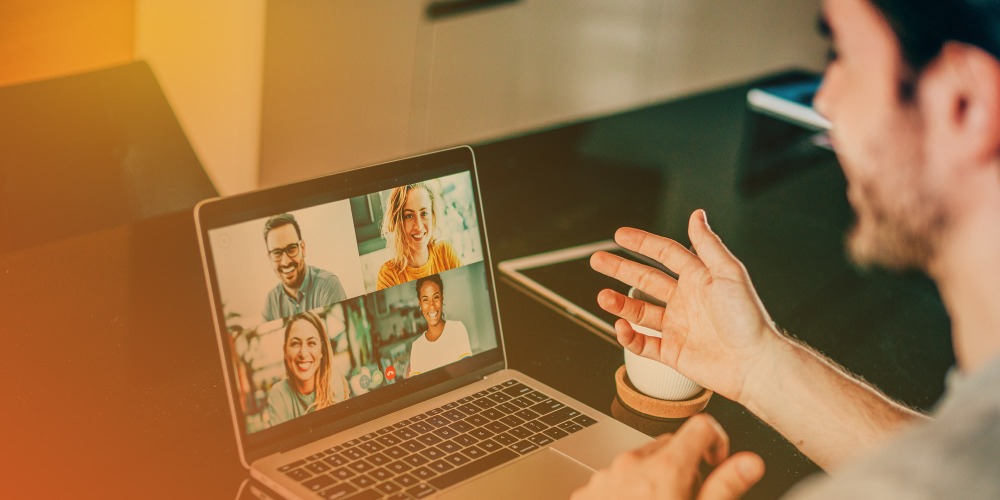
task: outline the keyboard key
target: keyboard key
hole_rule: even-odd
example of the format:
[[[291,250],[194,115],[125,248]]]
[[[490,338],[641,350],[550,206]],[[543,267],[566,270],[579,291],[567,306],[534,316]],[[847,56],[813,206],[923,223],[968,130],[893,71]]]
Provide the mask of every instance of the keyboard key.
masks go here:
[[[559,439],[568,435],[568,433],[556,427],[552,427],[544,431],[544,434],[555,440]]]
[[[358,473],[362,473],[367,472],[375,468],[373,465],[363,460],[358,460],[360,461],[353,462],[348,465],[350,469]]]
[[[357,488],[347,483],[341,483],[321,492],[320,491],[320,496],[329,500],[338,500],[346,497],[358,491]]]
[[[563,404],[554,400],[550,399],[543,402],[537,404],[531,407],[532,410],[542,415],[550,413],[565,407]]]
[[[368,475],[375,479],[379,481],[383,481],[388,479],[395,475],[394,473],[384,468],[378,468],[369,472]]]
[[[426,446],[418,441],[414,440],[410,440],[412,441],[407,441],[399,445],[403,449],[411,453],[415,453],[425,448]]]
[[[555,425],[564,421],[570,420],[579,416],[582,415],[580,412],[569,407],[563,407],[538,419],[550,426]]]
[[[330,470],[331,468],[330,466],[322,462],[314,462],[307,465],[305,468],[316,474],[319,474]]]
[[[538,413],[533,411],[529,409],[524,409],[520,411],[513,414],[514,415],[526,421],[534,420],[540,416]]]
[[[509,448],[522,455],[538,449],[538,446],[530,441],[526,440],[522,440],[510,446]]]
[[[516,412],[520,410],[521,408],[509,402],[507,402],[494,407],[497,409],[508,415]]]
[[[490,454],[483,458],[472,462],[464,466],[431,479],[427,482],[436,488],[443,489],[498,466],[506,462],[517,458],[518,454],[506,449],[502,449],[497,452]]]
[[[392,459],[381,453],[376,453],[367,457],[368,461],[377,466],[381,466],[389,463]]]
[[[467,396],[462,398],[457,401],[460,404],[465,404],[470,402],[474,399],[476,399],[472,396]]]
[[[386,497],[384,498],[387,500],[410,500],[412,497],[404,493],[400,492],[400,493],[393,494]]]
[[[395,482],[405,488],[411,487],[419,482],[417,478],[409,473],[405,473],[394,478]]]
[[[518,439],[524,439],[534,434],[534,432],[524,427],[517,427],[509,430],[508,433]]]
[[[442,406],[443,409],[448,410],[455,408],[460,403],[455,402],[451,402]]]
[[[449,425],[449,427],[459,433],[465,433],[475,428],[473,425],[463,420],[464,421],[459,421]]]
[[[409,419],[413,422],[418,422],[426,419],[428,415],[424,414],[419,414]]]
[[[332,477],[324,474],[324,475],[317,476],[302,483],[302,485],[314,492],[316,492],[334,484],[338,481]]]
[[[412,422],[408,419],[404,420],[394,423],[393,426],[394,429],[399,429],[407,426],[411,424]]]
[[[432,433],[428,433],[420,436],[415,439],[419,442],[427,446],[432,446],[443,441],[443,439]]]
[[[326,452],[324,451],[325,452],[321,452],[308,456],[307,459],[309,461],[315,461],[320,459],[326,456]]]
[[[357,460],[367,455],[367,453],[357,448],[350,448],[343,451],[342,454],[349,459],[353,460]]]
[[[419,434],[421,434],[432,431],[434,427],[424,422],[419,422],[412,424],[409,428]]]
[[[428,466],[432,471],[439,473],[443,473],[453,469],[453,466],[449,463],[442,459],[431,462]]]
[[[463,419],[467,417],[467,415],[457,409],[453,409],[443,413],[443,416],[452,422],[455,422]]]
[[[499,385],[505,388],[513,386],[520,383],[513,379],[510,379],[500,384]]]
[[[399,459],[408,454],[408,452],[398,446],[394,446],[385,450],[384,453],[388,456],[394,459]]]
[[[443,412],[444,411],[441,407],[433,409],[425,413],[429,416],[434,416],[439,414]]]
[[[459,453],[455,453],[445,457],[445,460],[450,463],[454,466],[459,467],[473,461],[466,456]]]
[[[300,460],[284,465],[278,468],[278,471],[283,472],[287,472],[291,470],[299,467],[306,464],[306,460]]]
[[[444,457],[445,453],[439,449],[435,447],[430,447],[420,452],[420,454],[431,460],[436,460]]]
[[[419,479],[424,480],[428,479],[433,476],[437,474],[436,472],[427,467],[419,467],[410,472],[413,476]]]
[[[366,475],[359,475],[349,481],[360,488],[366,488],[376,483],[374,480]]]
[[[501,422],[497,421],[495,422],[491,422],[485,425],[484,428],[496,433],[506,432],[510,427]]]
[[[487,452],[480,448],[476,446],[471,446],[461,450],[461,453],[473,460],[475,460],[484,456],[487,455]]]
[[[377,437],[377,433],[369,433],[364,435],[360,438],[362,442],[368,441]]]
[[[372,489],[362,491],[351,496],[347,497],[347,500],[377,500],[381,498],[382,494],[376,490]]]
[[[502,446],[496,441],[492,439],[486,439],[488,440],[480,441],[477,446],[489,453],[499,450]]]
[[[386,482],[380,484],[375,487],[375,489],[385,495],[387,495],[402,491],[403,488],[396,484],[392,482]]]
[[[497,405],[498,403],[488,398],[478,398],[471,403],[483,409],[487,409]]]
[[[467,434],[463,434],[454,438],[452,441],[463,447],[466,447],[475,444],[479,440]]]
[[[440,415],[437,415],[425,420],[429,423],[436,427],[442,427],[447,425],[452,422],[446,418]]]
[[[503,389],[503,386],[502,386],[498,384],[498,385],[491,386],[487,391],[491,393],[499,391]]]
[[[366,441],[357,446],[358,448],[368,453],[375,453],[385,448],[384,446],[379,443],[372,441]]]
[[[377,434],[380,436],[391,432],[395,429],[391,426],[387,426],[382,428],[377,431]]]
[[[437,447],[446,453],[453,453],[461,449],[461,446],[450,440],[440,443]]]
[[[336,469],[330,473],[332,476],[343,481],[348,479],[356,475],[356,473],[345,467],[343,468]]]
[[[416,437],[419,433],[416,432],[407,427],[405,427],[400,429],[393,432],[393,435],[399,438],[403,441],[409,440]]]
[[[583,427],[578,424],[574,423],[570,423],[569,425],[559,427],[561,428],[568,433],[574,433],[578,431],[583,429]]]
[[[493,432],[487,429],[481,427],[471,430],[468,434],[480,440],[486,439],[491,437],[495,434]]]
[[[495,392],[488,395],[487,397],[492,400],[498,403],[502,403],[512,400],[511,396],[508,395],[502,392]]]
[[[287,476],[297,481],[302,481],[312,476],[312,474],[308,471],[303,468],[299,468],[286,472]]]
[[[403,461],[397,461],[388,465],[386,468],[396,474],[401,474],[407,472],[413,468],[409,465]]]
[[[535,404],[535,402],[525,397],[518,397],[511,401],[510,403],[521,408],[526,408],[531,406]]]
[[[532,389],[520,383],[515,384],[507,387],[502,391],[506,394],[514,398],[521,396],[527,393],[532,391]]]
[[[527,398],[537,403],[550,399],[547,395],[538,391],[530,391],[532,392],[524,393],[523,397]]]
[[[508,433],[501,433],[494,436],[493,439],[499,443],[505,446],[509,446],[514,443],[520,440],[513,436]]]
[[[457,409],[467,415],[471,415],[480,412],[481,408],[473,404],[468,403],[457,407]]]
[[[510,427],[516,427],[526,422],[520,418],[513,415],[508,415],[498,420],[501,422]]]
[[[583,427],[587,427],[597,422],[591,417],[585,415],[581,415],[581,416],[574,418],[573,421],[583,426]]]
[[[426,497],[438,491],[433,487],[429,485],[421,483],[421,484],[407,490],[406,489],[406,493],[414,498],[418,499]]]
[[[555,440],[544,434],[540,433],[535,435],[528,438],[528,440],[539,446],[544,446],[553,442]]]
[[[490,420],[480,414],[476,414],[469,417],[465,420],[465,422],[476,427],[484,425],[490,422]]]
[[[473,397],[478,398],[476,399],[481,398],[487,396],[489,393],[486,391],[480,391],[473,394]]]
[[[379,437],[376,441],[386,446],[394,446],[399,444],[400,440],[396,437],[390,433]]]
[[[414,467],[417,467],[425,464],[429,462],[429,459],[420,454],[413,454],[402,459],[402,461]]]
[[[505,414],[497,409],[493,408],[489,408],[479,414],[492,421],[496,421],[505,416]]]
[[[433,431],[433,434],[443,439],[450,439],[457,436],[459,433],[455,431],[449,427],[443,427]]]
[[[356,439],[355,439],[345,442],[344,445],[346,447],[352,447],[360,443],[360,440]]]
[[[544,424],[537,420],[531,421],[522,426],[534,432],[541,432],[545,430],[548,426]]]

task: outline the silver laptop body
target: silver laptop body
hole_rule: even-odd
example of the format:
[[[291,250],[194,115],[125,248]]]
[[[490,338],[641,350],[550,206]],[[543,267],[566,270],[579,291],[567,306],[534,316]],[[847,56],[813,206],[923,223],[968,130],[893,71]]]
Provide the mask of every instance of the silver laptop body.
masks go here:
[[[287,498],[564,498],[620,452],[648,442],[650,438],[564,394],[507,366],[474,158],[470,147],[459,147],[235,196],[205,200],[194,211],[221,359],[241,461],[255,479]],[[403,248],[426,248],[435,279],[408,280],[397,263]],[[395,229],[386,229],[385,218],[400,221]],[[430,332],[445,325],[435,341]],[[403,192],[406,203],[392,202]]]

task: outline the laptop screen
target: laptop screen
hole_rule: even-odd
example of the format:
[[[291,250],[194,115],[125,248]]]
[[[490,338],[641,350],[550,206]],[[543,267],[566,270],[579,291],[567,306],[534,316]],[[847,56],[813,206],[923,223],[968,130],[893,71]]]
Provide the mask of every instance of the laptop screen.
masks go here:
[[[404,175],[394,175],[401,165],[387,164],[280,188],[284,193],[271,196],[250,194],[252,200],[233,200],[231,209],[216,210],[212,221],[201,220],[206,259],[218,320],[223,324],[222,351],[229,374],[230,391],[240,433],[252,443],[275,438],[306,426],[315,428],[455,378],[500,358],[492,284],[471,154],[468,161],[435,168],[433,161]],[[338,190],[333,178],[354,178]]]

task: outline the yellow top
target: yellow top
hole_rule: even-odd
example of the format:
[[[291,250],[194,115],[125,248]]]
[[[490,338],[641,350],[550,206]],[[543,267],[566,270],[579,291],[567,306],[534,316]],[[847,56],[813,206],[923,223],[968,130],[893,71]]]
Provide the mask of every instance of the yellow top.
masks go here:
[[[434,241],[429,244],[428,250],[429,256],[427,261],[424,265],[417,267],[405,266],[401,269],[390,262],[383,263],[378,273],[376,289],[380,290],[411,281],[416,279],[459,267],[462,265],[452,246],[446,241]]]

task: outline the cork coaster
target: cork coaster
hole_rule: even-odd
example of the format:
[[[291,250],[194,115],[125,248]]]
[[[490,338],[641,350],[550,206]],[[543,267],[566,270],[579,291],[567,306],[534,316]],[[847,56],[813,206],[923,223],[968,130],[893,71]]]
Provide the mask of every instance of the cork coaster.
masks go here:
[[[691,399],[680,401],[672,401],[653,398],[638,391],[628,378],[625,367],[623,364],[616,372],[615,377],[618,396],[622,403],[631,409],[643,414],[662,419],[671,419],[686,418],[698,413],[706,407],[713,393],[712,391],[704,389]]]

